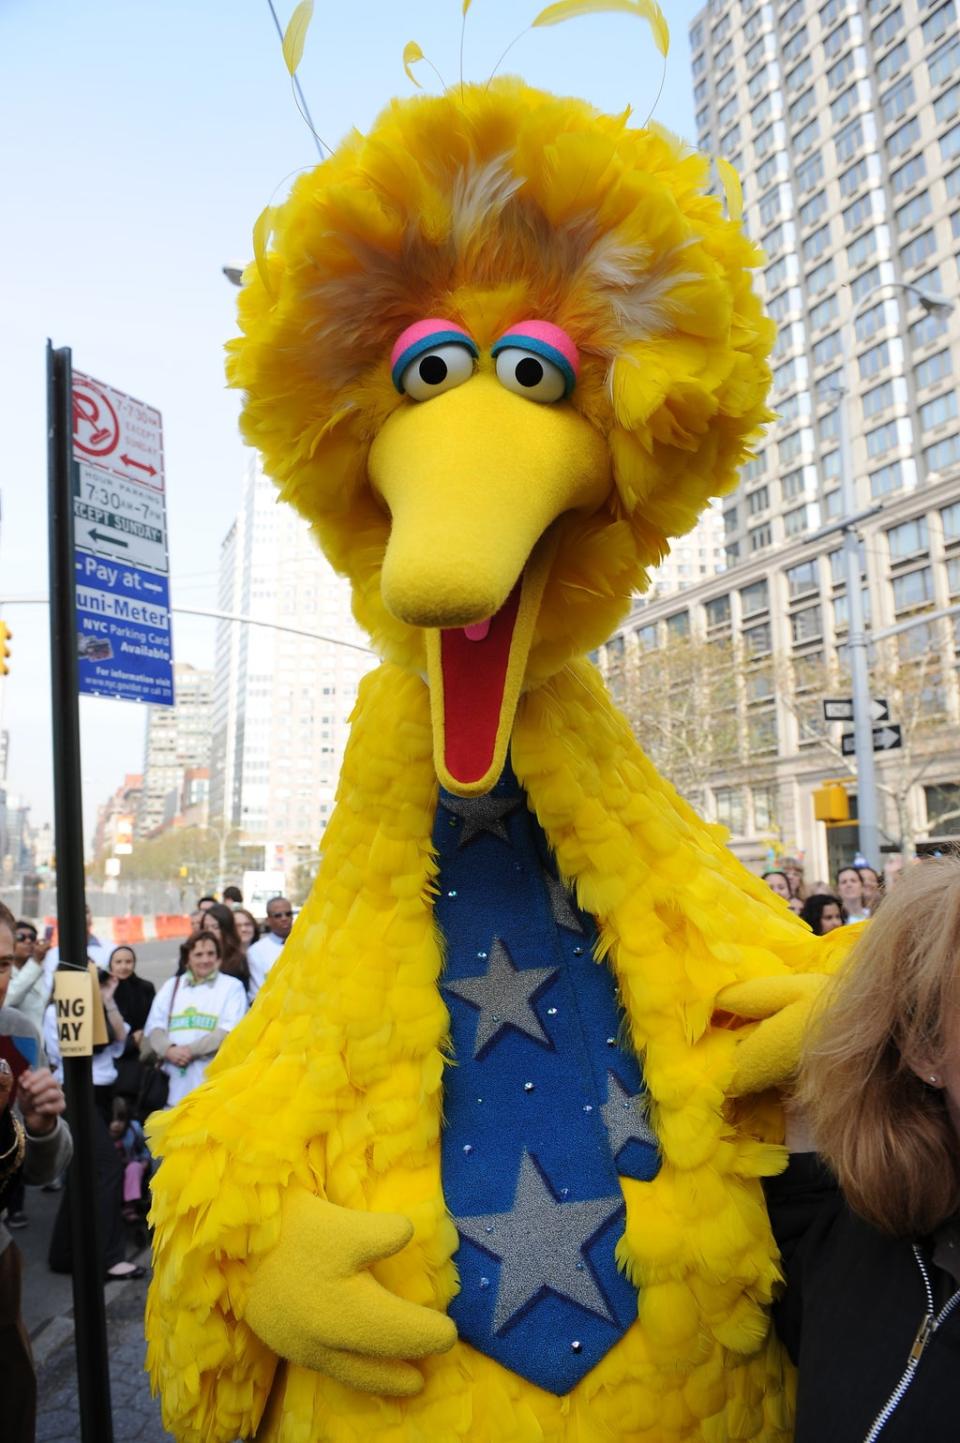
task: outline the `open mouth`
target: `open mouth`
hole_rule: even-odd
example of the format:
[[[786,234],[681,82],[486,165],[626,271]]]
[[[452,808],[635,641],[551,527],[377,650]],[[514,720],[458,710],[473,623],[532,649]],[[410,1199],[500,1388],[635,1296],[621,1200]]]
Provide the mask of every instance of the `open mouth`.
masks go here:
[[[487,776],[494,764],[506,687],[511,648],[520,604],[522,582],[518,581],[503,606],[492,617],[464,628],[446,629],[440,632],[440,665],[443,694],[444,742],[443,761],[452,778],[462,785],[476,784]]]
[[[491,617],[460,627],[428,630],[425,637],[433,724],[435,765],[441,785],[460,796],[477,796],[490,790],[502,774],[553,549],[550,542],[537,548],[501,607]]]

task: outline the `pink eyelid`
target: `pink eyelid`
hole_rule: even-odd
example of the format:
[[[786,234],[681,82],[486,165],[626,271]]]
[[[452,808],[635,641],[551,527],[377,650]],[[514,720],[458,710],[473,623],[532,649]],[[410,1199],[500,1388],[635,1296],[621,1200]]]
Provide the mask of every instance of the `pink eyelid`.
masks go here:
[[[399,358],[412,347],[432,335],[453,332],[463,336],[476,349],[475,344],[467,331],[459,324],[443,318],[429,318],[411,324],[397,338],[391,351],[391,368],[395,367]]]
[[[574,341],[564,329],[548,321],[536,320],[525,320],[510,327],[508,334],[512,337],[526,336],[553,348],[567,360],[576,378],[579,372],[579,351]]]

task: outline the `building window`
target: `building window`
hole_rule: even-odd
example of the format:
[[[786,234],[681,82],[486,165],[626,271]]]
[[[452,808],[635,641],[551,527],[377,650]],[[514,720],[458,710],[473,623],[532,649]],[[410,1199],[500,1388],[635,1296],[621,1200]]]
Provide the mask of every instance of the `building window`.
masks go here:
[[[940,514],[945,543],[960,539],[960,502],[955,502],[941,509]]]
[[[889,12],[882,22],[871,31],[871,43],[875,51],[884,46],[899,33],[903,25],[902,11],[899,7]]]
[[[854,201],[841,212],[845,231],[850,234],[872,219],[874,207],[873,202],[874,192],[867,192]]]
[[[729,625],[731,620],[731,603],[729,593],[715,598],[705,603],[706,622],[708,629],[712,630]]]
[[[832,59],[838,55],[851,37],[849,18],[836,28],[823,42],[823,50],[828,59]]]
[[[776,715],[774,711],[749,714],[747,721],[747,737],[750,750],[756,752],[766,752],[775,751],[777,747],[777,726]]]
[[[793,142],[798,153],[802,153],[811,147],[819,137],[819,120],[815,118],[793,135]]]
[[[812,308],[809,314],[810,325],[813,330],[819,330],[838,317],[839,311],[838,297],[835,293]]]
[[[680,640],[688,637],[690,633],[690,619],[688,611],[683,610],[666,618],[665,624],[668,640]]]
[[[960,60],[960,36],[954,35],[942,46],[929,57],[927,62],[929,79],[932,87],[937,87],[952,77],[957,71]]]
[[[893,404],[895,399],[893,380],[888,380],[874,387],[862,395],[862,411],[865,419],[871,419]]]
[[[801,430],[793,433],[778,443],[778,452],[780,465],[788,465],[800,455],[804,448],[805,433]]]
[[[926,551],[928,544],[928,531],[926,517],[918,517],[887,530],[886,533],[891,561],[900,561],[919,552]]]
[[[746,656],[751,660],[770,654],[772,648],[771,641],[771,629],[769,623],[763,623],[744,630],[742,634]]]
[[[853,279],[850,283],[850,290],[854,301],[858,304],[862,301],[881,283],[879,267],[875,265]]]
[[[848,265],[852,268],[856,268],[865,263],[876,252],[878,245],[878,237],[876,229],[864,233],[846,247]]]
[[[826,413],[819,418],[817,425],[819,441],[823,442],[836,441],[839,436],[839,426],[840,420],[839,409],[835,409]]]
[[[768,584],[766,580],[761,580],[740,590],[742,613],[745,620],[768,610],[769,602]]]
[[[819,221],[826,211],[828,204],[826,192],[821,190],[801,206],[798,213],[801,226],[807,228]]]
[[[840,450],[834,450],[821,455],[821,468],[825,483],[839,479],[840,473]]]
[[[789,596],[791,601],[819,589],[819,574],[817,562],[814,558],[791,568],[786,571]]]
[[[822,611],[820,605],[816,604],[791,614],[790,620],[792,641],[794,646],[799,646],[821,638],[823,630],[822,621]]]
[[[786,78],[786,88],[788,93],[795,93],[802,87],[812,74],[812,58],[808,55],[802,62],[789,72]]]
[[[938,124],[945,124],[955,119],[960,112],[960,84],[955,84],[934,100],[934,114]]]
[[[772,530],[769,523],[764,523],[748,532],[748,544],[750,552],[754,553],[772,545]]]
[[[922,24],[922,29],[924,44],[929,45],[941,40],[955,20],[955,7],[951,0],[950,4],[945,5],[928,17]]]
[[[875,459],[897,446],[899,441],[897,421],[892,420],[866,433],[866,442],[868,455],[871,459]]]
[[[920,234],[900,250],[901,263],[905,269],[912,269],[924,263],[936,250],[936,241],[934,231],[930,229]]]
[[[777,825],[777,794],[774,787],[753,787],[751,791],[753,804],[754,824],[756,831],[762,833],[773,831]]]
[[[934,594],[932,568],[923,567],[895,578],[893,584],[894,609],[896,613],[925,605],[932,601]]]
[[[954,466],[960,459],[960,435],[953,435],[924,449],[925,464],[928,472],[940,471]]]
[[[932,202],[928,191],[922,191],[905,204],[897,209],[894,217],[897,230],[901,234],[916,227],[932,212]],[[905,170],[914,165],[916,160],[923,161],[922,155],[917,157],[906,166]],[[900,252],[903,259],[904,252]],[[927,232],[932,237],[933,233]]]
[[[786,512],[784,516],[784,522],[785,534],[789,537],[800,535],[806,528],[807,522],[806,507],[802,506],[796,509]]]
[[[653,623],[636,628],[635,635],[638,648],[643,651],[653,651],[657,649],[658,645],[657,625]]]
[[[870,473],[870,486],[872,499],[878,499],[904,487],[904,475],[901,461],[895,461]]]
[[[886,139],[886,149],[890,159],[896,159],[904,155],[916,144],[920,137],[920,126],[918,118],[914,116]]]
[[[741,473],[742,479],[746,484],[758,479],[767,471],[767,453],[764,452],[754,457],[742,467]]]
[[[960,152],[960,125],[955,125],[940,138],[940,147],[941,155],[944,160],[954,160]]]
[[[845,121],[857,104],[859,97],[858,84],[854,84],[831,102],[830,107],[831,119],[835,125]]]
[[[922,429],[931,429],[957,417],[958,411],[956,393],[951,391],[937,397],[921,406],[918,410]]]
[[[811,296],[819,294],[835,281],[835,264],[832,257],[807,274],[807,289]]]
[[[814,365],[818,367],[829,363],[842,353],[843,347],[842,339],[840,331],[835,331],[824,337],[813,346],[812,351]]]
[[[815,93],[812,87],[789,106],[788,116],[792,128],[800,124],[809,116],[814,107],[815,101]]]
[[[924,388],[951,375],[950,350],[942,350],[918,363],[914,370],[915,381],[918,388]]]
[[[784,501],[793,501],[806,492],[806,480],[803,468],[801,468],[785,474],[782,479],[781,486]]]
[[[749,516],[755,516],[768,509],[770,504],[769,489],[765,484],[747,495],[747,508]]]
[[[822,180],[824,175],[823,153],[819,152],[811,156],[795,168],[795,180],[800,193],[805,193]]]
[[[854,52],[848,52],[827,71],[827,82],[831,91],[837,91],[854,69],[856,64]]]
[[[901,194],[926,177],[926,167],[924,154],[920,153],[912,158],[891,175],[890,182],[894,194]],[[898,227],[903,229],[898,218]]]
[[[940,836],[954,836],[960,833],[960,784],[947,782],[924,787],[928,831]]]
[[[842,164],[852,159],[857,152],[863,145],[864,135],[862,119],[858,118],[849,124],[834,137],[834,144],[838,162]]]
[[[876,67],[878,80],[881,84],[885,84],[904,69],[909,64],[909,59],[907,42],[905,40],[900,42],[889,51],[878,63]]]
[[[808,33],[805,24],[783,44],[782,49],[783,58],[788,63],[794,60],[806,49],[808,42]]]
[[[869,173],[868,161],[866,157],[862,157],[840,175],[839,184],[841,195],[846,198],[855,193],[867,180]]]
[[[866,379],[878,373],[890,364],[890,347],[886,340],[861,353],[858,359],[859,372],[861,379]]]
[[[744,803],[742,788],[717,788],[714,793],[718,823],[728,828],[732,835],[742,836],[744,832]]]

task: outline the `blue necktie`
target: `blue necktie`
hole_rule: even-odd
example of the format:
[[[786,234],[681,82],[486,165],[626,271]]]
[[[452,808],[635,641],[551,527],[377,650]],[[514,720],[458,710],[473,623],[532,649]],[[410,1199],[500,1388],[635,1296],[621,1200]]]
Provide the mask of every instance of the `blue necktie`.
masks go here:
[[[441,790],[433,835],[440,862],[440,892],[435,911],[447,945],[442,987],[450,1010],[455,1063],[445,1074],[442,1162],[444,1195],[461,1237],[456,1259],[462,1288],[449,1309],[462,1338],[506,1367],[555,1394],[564,1395],[595,1366],[637,1317],[637,1291],[617,1268],[614,1253],[625,1222],[619,1175],[651,1180],[660,1168],[657,1144],[644,1115],[642,1074],[636,1057],[620,1044],[622,1020],[613,977],[606,965],[594,962],[595,927],[563,888],[541,831],[509,766],[489,796],[463,800]]]

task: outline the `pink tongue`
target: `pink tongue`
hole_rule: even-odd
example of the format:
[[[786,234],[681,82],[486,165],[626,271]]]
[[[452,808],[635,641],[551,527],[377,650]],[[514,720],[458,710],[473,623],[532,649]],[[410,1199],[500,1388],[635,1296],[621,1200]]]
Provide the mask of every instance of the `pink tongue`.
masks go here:
[[[492,618],[487,619],[467,626],[463,629],[466,639],[472,642],[479,642],[485,640],[489,632]]]

